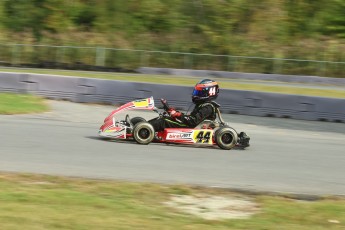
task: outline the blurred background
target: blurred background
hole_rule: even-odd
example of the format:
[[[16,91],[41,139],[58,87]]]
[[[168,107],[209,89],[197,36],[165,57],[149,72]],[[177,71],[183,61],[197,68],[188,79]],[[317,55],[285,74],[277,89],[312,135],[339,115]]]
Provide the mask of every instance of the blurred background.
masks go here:
[[[77,0],[2,0],[0,4],[0,66],[93,70],[131,72],[140,67],[158,67],[192,69],[201,69],[243,72],[322,76],[331,77],[344,77],[345,65],[345,0],[212,0]]]

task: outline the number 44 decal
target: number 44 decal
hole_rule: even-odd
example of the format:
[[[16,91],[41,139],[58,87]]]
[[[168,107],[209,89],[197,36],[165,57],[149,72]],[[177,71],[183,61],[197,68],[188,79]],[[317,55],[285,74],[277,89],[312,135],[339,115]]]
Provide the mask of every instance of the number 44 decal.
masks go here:
[[[216,87],[213,87],[209,89],[209,96],[214,96],[216,93]]]
[[[194,138],[194,139],[196,143],[208,143],[210,144],[212,139],[212,135],[211,131],[196,131],[194,135],[193,134]]]

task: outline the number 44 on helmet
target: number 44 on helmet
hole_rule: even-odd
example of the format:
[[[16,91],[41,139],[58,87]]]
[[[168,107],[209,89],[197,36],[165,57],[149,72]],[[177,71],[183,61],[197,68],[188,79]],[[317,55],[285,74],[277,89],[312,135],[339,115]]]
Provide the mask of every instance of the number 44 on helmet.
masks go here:
[[[152,142],[165,143],[183,144],[203,146],[217,146],[222,149],[229,150],[234,148],[241,149],[248,147],[250,138],[243,132],[238,133],[235,129],[231,127],[223,121],[218,106],[217,109],[217,118],[214,120],[205,120],[193,128],[166,128],[162,131],[156,132],[151,124],[142,117],[130,115],[131,113],[139,110],[143,112],[146,111],[157,112],[159,117],[170,116],[167,112],[170,109],[165,100],[161,100],[163,107],[163,111],[159,111],[155,106],[153,97],[137,100],[127,103],[112,111],[105,119],[103,124],[97,133],[102,137],[114,139],[119,139],[132,140],[140,144],[146,145]]]

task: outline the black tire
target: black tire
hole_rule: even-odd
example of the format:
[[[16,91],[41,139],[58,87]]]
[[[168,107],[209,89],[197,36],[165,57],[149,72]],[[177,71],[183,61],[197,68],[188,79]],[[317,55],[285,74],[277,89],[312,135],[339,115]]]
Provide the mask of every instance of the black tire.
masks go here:
[[[223,127],[216,131],[215,136],[215,140],[218,146],[223,149],[228,150],[232,149],[236,145],[238,137],[237,133],[234,129],[227,127]]]
[[[134,139],[137,143],[146,145],[152,142],[153,138],[154,140],[155,132],[153,127],[150,123],[146,122],[140,122],[136,124],[133,129],[133,137]]]
[[[145,122],[146,120],[144,118],[140,117],[134,117],[130,119],[130,121],[134,127],[137,123],[141,122]]]

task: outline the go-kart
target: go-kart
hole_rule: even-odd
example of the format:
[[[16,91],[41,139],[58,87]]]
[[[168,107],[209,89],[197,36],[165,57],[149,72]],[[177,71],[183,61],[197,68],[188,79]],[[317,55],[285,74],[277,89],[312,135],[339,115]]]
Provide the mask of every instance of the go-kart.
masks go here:
[[[100,128],[98,134],[102,137],[120,139],[133,140],[140,144],[148,144],[152,142],[186,144],[209,146],[217,146],[222,149],[229,150],[235,148],[239,148],[243,149],[249,146],[249,142],[250,138],[243,132],[237,133],[235,129],[231,127],[226,123],[222,119],[219,108],[217,106],[217,118],[214,120],[205,120],[193,128],[166,128],[162,131],[155,132],[154,127],[143,117],[150,114],[152,120],[152,111],[158,113],[160,117],[170,116],[168,112],[171,109],[165,99],[161,99],[163,106],[163,112],[161,112],[155,107],[153,97],[136,100],[123,105],[113,111],[105,118],[104,123]],[[139,111],[142,112],[136,116],[132,114]]]

